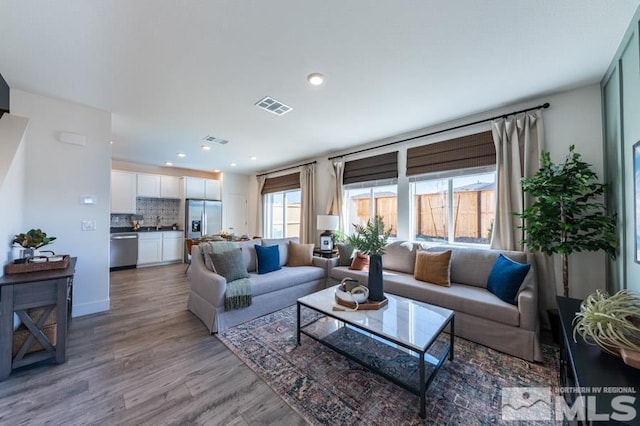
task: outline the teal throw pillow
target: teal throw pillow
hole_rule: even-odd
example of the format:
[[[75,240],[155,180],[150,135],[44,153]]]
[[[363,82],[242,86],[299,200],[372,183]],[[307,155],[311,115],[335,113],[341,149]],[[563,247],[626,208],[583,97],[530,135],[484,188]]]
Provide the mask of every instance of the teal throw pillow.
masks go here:
[[[517,305],[516,298],[518,291],[528,272],[531,266],[530,264],[522,264],[512,260],[500,253],[489,275],[487,283],[487,289],[492,293],[502,300],[513,305]]]
[[[255,247],[257,258],[257,266],[258,274],[264,274],[275,271],[281,269],[280,264],[279,247],[278,245],[268,246],[255,245]]]
[[[208,253],[214,266],[216,273],[224,277],[228,283],[242,278],[249,278],[249,275],[246,269],[241,248],[235,248],[233,249],[217,253],[216,252]]]
[[[338,266],[350,266],[352,262],[352,259],[354,255],[355,248],[347,244],[343,243],[337,243],[336,246],[338,250],[339,255]]]

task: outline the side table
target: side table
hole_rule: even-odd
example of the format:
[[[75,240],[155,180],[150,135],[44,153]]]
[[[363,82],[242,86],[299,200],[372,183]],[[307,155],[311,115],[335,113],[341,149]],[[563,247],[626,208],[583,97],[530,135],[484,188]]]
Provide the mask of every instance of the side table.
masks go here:
[[[13,369],[48,359],[53,359],[57,363],[65,363],[68,319],[70,314],[69,303],[71,295],[73,277],[77,258],[72,256],[68,267],[64,269],[6,275],[0,278],[0,381],[7,379]],[[57,308],[56,323],[56,342],[55,347],[41,330],[50,310],[36,322],[28,315],[28,310],[41,307]],[[31,334],[26,340],[16,355],[12,357],[13,339],[13,316],[15,312]],[[42,345],[43,350],[30,353],[25,353],[36,339]]]
[[[317,256],[325,258],[334,258],[338,257],[339,253],[337,249],[329,250],[323,250],[319,248],[315,247],[313,253],[316,257]]]

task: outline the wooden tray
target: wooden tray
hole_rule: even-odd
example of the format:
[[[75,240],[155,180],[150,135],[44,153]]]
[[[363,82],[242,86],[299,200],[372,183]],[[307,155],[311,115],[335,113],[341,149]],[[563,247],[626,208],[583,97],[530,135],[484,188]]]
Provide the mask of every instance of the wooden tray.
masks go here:
[[[19,263],[21,264],[11,263],[5,265],[5,274],[14,274],[23,273],[34,272],[58,269],[65,269],[69,266],[70,262],[70,255],[63,255],[63,260],[59,261],[52,262],[32,263]]]
[[[364,303],[358,304],[358,310],[377,310],[387,305],[389,300],[385,297],[382,301],[372,301],[368,300]],[[334,296],[337,304],[353,309],[356,309],[356,304],[352,302],[348,302],[341,299],[336,296]]]

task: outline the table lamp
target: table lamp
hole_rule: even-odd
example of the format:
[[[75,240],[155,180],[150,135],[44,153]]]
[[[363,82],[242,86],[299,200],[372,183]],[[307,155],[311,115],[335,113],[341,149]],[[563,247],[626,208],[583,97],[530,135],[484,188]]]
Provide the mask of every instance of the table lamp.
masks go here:
[[[339,217],[334,215],[317,215],[317,230],[325,230],[320,236],[320,250],[333,250],[333,231],[338,229],[339,225]]]

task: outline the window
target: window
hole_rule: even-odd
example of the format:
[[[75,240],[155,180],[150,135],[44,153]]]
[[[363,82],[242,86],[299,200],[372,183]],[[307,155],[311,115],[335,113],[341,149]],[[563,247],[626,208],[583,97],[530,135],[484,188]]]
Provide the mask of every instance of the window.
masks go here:
[[[371,182],[345,186],[345,194],[346,220],[349,225],[347,232],[353,232],[353,224],[365,225],[367,221],[378,215],[382,216],[385,226],[385,230],[391,228],[392,232],[391,237],[396,237],[397,231],[397,186],[394,178],[393,183],[389,182],[377,185]]]
[[[489,244],[491,236],[495,211],[495,172],[495,167],[463,170],[453,173],[424,175],[411,178],[412,208],[412,233],[414,240],[451,243]]]
[[[268,238],[298,237],[300,232],[301,189],[283,191],[268,193],[263,196],[264,224],[265,236]]]

